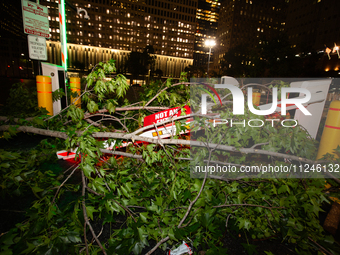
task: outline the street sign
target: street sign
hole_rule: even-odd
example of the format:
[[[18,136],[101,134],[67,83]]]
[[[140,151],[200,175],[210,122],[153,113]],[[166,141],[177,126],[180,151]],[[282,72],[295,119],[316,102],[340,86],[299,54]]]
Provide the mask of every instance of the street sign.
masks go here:
[[[181,112],[180,107],[177,107],[169,109],[156,113],[155,113],[145,117],[144,120],[144,127],[150,125],[168,120],[171,118],[177,117],[181,116]],[[190,114],[190,107],[186,105],[183,107],[185,110],[186,114]]]
[[[30,35],[28,35],[28,40],[29,56],[31,59],[40,60],[47,60],[46,40],[46,38]]]
[[[48,38],[50,37],[49,27],[48,12],[48,8],[45,6],[34,3],[27,0],[22,0],[22,10],[23,22],[24,32],[27,34],[32,34],[34,35],[43,37]]]

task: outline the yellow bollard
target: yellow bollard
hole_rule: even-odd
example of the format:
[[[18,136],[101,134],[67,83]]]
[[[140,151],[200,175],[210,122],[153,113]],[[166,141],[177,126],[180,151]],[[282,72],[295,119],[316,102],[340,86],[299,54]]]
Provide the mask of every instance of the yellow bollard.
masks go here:
[[[258,106],[260,105],[261,93],[259,92],[253,92],[252,99],[254,105]]]
[[[334,154],[333,150],[337,148],[338,145],[340,145],[340,101],[332,101],[330,105],[326,120],[324,129],[322,135],[318,152],[317,156],[317,160],[321,158],[327,153]],[[335,154],[336,158],[338,158],[339,157]]]
[[[76,77],[71,77],[70,80],[70,84],[71,92],[77,92],[78,97],[72,97],[71,95],[71,104],[73,104],[73,103],[79,108],[81,108],[81,98],[78,96],[80,96],[81,88],[80,78]]]
[[[51,78],[48,76],[37,75],[36,78],[37,89],[38,103],[38,107],[40,107],[47,108],[45,109],[49,112],[48,115],[53,115],[53,110],[52,91],[52,87]]]

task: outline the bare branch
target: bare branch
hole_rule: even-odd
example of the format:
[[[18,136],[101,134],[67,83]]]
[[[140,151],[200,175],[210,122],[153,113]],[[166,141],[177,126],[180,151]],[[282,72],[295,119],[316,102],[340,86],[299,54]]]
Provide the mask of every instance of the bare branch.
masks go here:
[[[71,174],[68,175],[68,176],[61,184],[58,188],[54,197],[52,201],[52,205],[53,205],[57,196],[57,195],[59,192],[61,188],[68,180],[74,173],[79,167],[79,165],[76,167],[75,167],[71,173]]]
[[[260,143],[256,144],[249,148],[253,149],[257,147],[258,146],[266,145],[270,143],[268,142],[264,142],[266,143]]]
[[[169,240],[170,239],[168,235],[167,237],[166,237],[158,242],[147,254],[146,252],[146,255],[150,255],[151,254],[156,250],[157,250],[158,247],[163,243]]]
[[[259,207],[271,210],[272,209],[285,209],[285,207],[279,207],[273,206],[271,207],[259,205],[251,204],[229,204],[225,205],[213,206],[213,208],[219,208],[228,207],[239,206],[254,207]]]
[[[92,234],[92,235],[101,249],[104,254],[104,255],[108,255],[107,254],[101,243],[98,238],[94,232],[94,231],[90,222],[89,221],[86,210],[85,199],[85,189],[87,185],[86,186],[85,176],[83,172],[84,171],[81,171],[82,175],[82,182],[83,186],[82,191],[83,199],[82,204],[84,219],[90,230]]]
[[[330,252],[322,246],[312,239],[313,238],[308,237],[308,239],[314,243],[314,244],[318,246],[320,250],[329,255],[334,255],[334,254]]]

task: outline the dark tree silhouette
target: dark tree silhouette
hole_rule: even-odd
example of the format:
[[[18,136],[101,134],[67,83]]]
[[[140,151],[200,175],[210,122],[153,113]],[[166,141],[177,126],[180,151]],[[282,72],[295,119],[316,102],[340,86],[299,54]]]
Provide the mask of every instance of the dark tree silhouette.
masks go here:
[[[131,73],[130,80],[130,84],[133,84],[133,79],[138,79],[140,75],[146,75],[150,69],[152,71],[154,67],[155,57],[150,54],[154,54],[154,51],[153,46],[149,45],[143,50],[143,52],[132,51],[128,56],[126,62],[126,66],[127,70]]]

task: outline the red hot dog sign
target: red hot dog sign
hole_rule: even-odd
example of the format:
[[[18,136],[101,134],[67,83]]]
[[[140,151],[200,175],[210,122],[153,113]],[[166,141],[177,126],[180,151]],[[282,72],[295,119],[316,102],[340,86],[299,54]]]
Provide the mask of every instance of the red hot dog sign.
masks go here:
[[[177,107],[173,108],[156,113],[145,117],[144,120],[144,126],[153,125],[151,124],[162,122],[168,120],[168,119],[173,117],[177,117],[181,115],[181,112],[180,107]],[[188,106],[184,106],[186,114],[190,114],[190,109]]]

